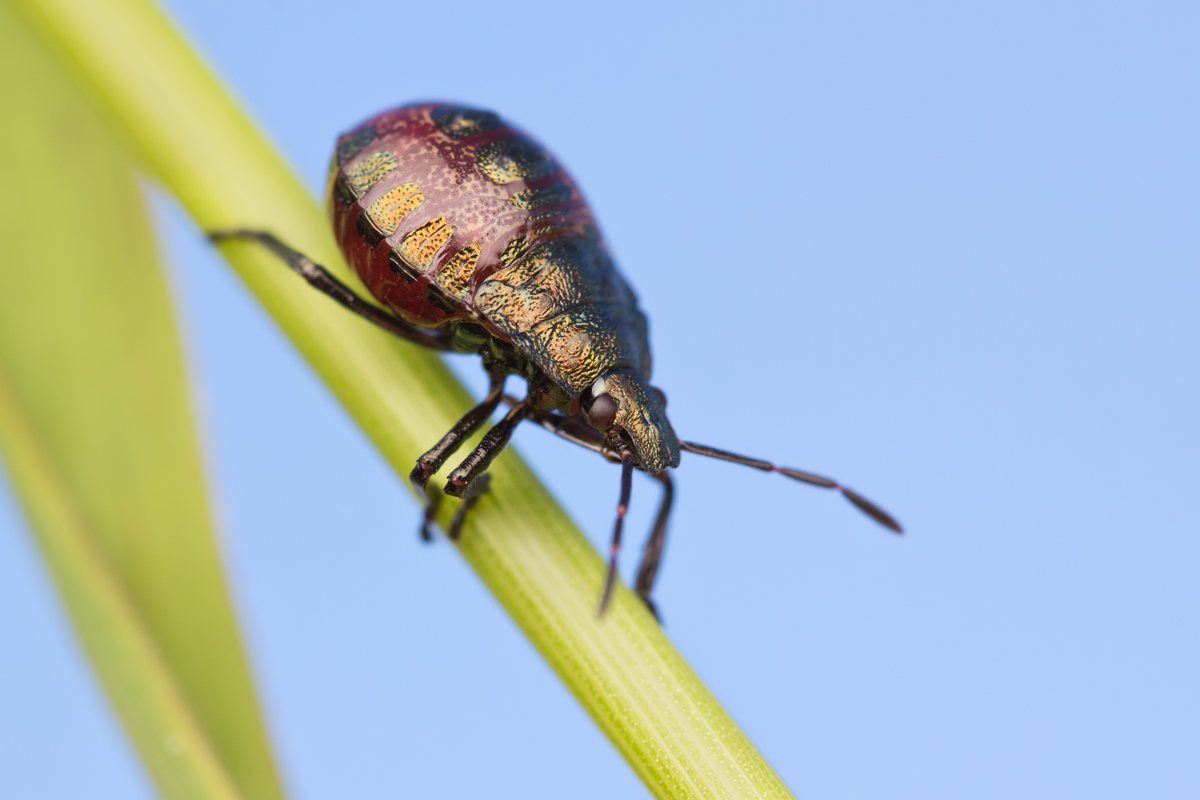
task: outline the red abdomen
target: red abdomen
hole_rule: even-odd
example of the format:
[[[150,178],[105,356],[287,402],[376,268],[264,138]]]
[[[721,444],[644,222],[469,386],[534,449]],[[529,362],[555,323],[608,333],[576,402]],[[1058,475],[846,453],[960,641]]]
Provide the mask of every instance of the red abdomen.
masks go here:
[[[422,104],[386,111],[340,138],[331,168],[330,203],[335,235],[346,257],[373,296],[410,323],[433,328],[459,318],[481,322],[506,339],[474,306],[474,293],[484,279],[536,245],[560,236],[596,236],[595,223],[574,183],[545,149],[492,113],[445,104]]]

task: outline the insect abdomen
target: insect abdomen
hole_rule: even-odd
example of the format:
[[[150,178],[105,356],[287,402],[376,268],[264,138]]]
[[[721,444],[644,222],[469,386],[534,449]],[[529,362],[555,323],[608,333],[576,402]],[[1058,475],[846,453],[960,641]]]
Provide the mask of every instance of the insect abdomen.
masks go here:
[[[521,348],[559,385],[577,395],[605,367],[649,364],[643,321],[632,294],[607,257],[593,218],[574,183],[549,152],[492,113],[450,105],[422,104],[384,112],[340,139],[331,170],[330,197],[335,232],[345,254],[371,293],[410,323],[432,327],[463,319],[484,325],[494,335]]]

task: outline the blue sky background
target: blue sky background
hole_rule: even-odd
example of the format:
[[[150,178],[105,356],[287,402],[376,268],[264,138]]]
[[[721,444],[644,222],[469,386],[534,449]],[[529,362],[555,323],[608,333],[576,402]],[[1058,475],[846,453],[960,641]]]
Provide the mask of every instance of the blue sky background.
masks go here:
[[[797,794],[805,798],[1194,798],[1200,795],[1200,533],[1196,354],[1200,345],[1200,12],[1190,3],[867,4],[699,4],[677,12],[649,4],[307,2],[284,12],[266,0],[170,1],[169,9],[316,193],[336,135],[379,109],[416,99],[448,98],[497,109],[551,147],[579,180],[652,321],[657,377],[680,435],[839,477],[896,513],[911,533],[901,540],[882,532],[836,496],[686,454],[659,600],[672,639]],[[294,797],[638,797],[645,791],[447,544],[419,545],[416,503],[186,219],[161,197],[156,202],[183,318],[229,572],[282,771]],[[0,797],[150,798],[154,792],[81,655],[8,489],[0,489]],[[596,543],[607,537],[617,490],[617,469],[531,428],[515,441]],[[646,530],[657,490],[637,480],[633,532]],[[477,393],[484,385],[475,361],[454,361]]]

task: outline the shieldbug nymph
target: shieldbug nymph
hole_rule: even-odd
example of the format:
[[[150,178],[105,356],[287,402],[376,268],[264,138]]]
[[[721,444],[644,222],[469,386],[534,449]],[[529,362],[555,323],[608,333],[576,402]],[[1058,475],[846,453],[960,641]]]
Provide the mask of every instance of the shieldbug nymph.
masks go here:
[[[685,451],[784,475],[810,485],[836,490],[880,524],[900,534],[901,526],[877,505],[831,479],[678,439],[666,414],[666,395],[652,385],[647,319],[607,251],[595,220],[576,183],[545,148],[491,112],[451,104],[431,103],[400,107],[380,114],[339,138],[330,170],[328,199],[335,236],[347,260],[381,308],[365,300],[323,268],[264,230],[212,231],[211,240],[252,239],[267,247],[310,283],[344,306],[399,337],[438,350],[479,354],[491,381],[488,395],[419,459],[409,478],[427,502],[420,535],[427,540],[441,494],[426,485],[462,443],[505,402],[511,408],[450,475],[444,493],[465,499],[446,533],[456,539],[466,513],[487,487],[485,471],[521,422],[528,419],[621,465],[620,494],[600,614],[611,600],[633,469],[643,470],[664,485],[663,499],[636,578],[635,591],[654,612],[650,597],[661,556],[673,494],[670,472]],[[526,379],[529,391],[523,400],[504,396],[505,379],[514,373]]]

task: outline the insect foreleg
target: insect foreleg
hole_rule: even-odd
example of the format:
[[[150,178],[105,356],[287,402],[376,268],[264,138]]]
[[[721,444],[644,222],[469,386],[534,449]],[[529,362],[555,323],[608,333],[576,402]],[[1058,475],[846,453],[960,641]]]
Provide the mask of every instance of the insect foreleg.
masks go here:
[[[665,471],[653,477],[663,484],[663,495],[659,510],[651,533],[645,544],[635,583],[636,591],[655,617],[661,622],[656,608],[650,596],[662,558],[670,513],[672,508],[674,491],[673,482],[668,472]]]
[[[622,471],[620,497],[617,510],[617,515],[611,540],[609,561],[606,577],[597,615],[603,617],[610,603],[615,584],[617,571],[617,559],[621,545],[624,519],[628,510],[631,492],[632,476],[634,462],[632,454],[627,451],[622,454]]]
[[[449,337],[443,334],[431,334],[417,328],[365,301],[322,266],[285,244],[269,232],[251,230],[235,229],[208,232],[208,239],[217,244],[232,240],[245,240],[256,241],[272,251],[313,287],[324,293],[349,310],[398,337],[417,344],[439,350],[451,350]]]
[[[430,527],[440,504],[441,493],[429,492],[427,486],[428,481],[446,461],[476,429],[490,417],[500,402],[507,373],[503,368],[497,367],[490,371],[491,384],[489,392],[485,399],[461,418],[439,442],[419,458],[409,477],[414,486],[427,502],[420,530],[420,536],[425,542],[432,539]],[[454,520],[457,526],[461,528],[461,515],[465,513],[466,503]],[[457,531],[453,526],[447,533],[452,539],[456,537]]]
[[[654,616],[661,621],[655,605],[650,597],[661,561],[674,495],[673,481],[669,473],[665,471],[653,477],[663,485],[663,494],[652,531],[645,544],[635,583],[636,591]],[[556,435],[605,457],[608,461],[620,463],[620,455],[608,439],[574,417],[551,412],[534,410],[529,418]],[[519,401],[506,395],[503,401],[515,406]]]
[[[567,416],[554,412],[534,409],[529,413],[529,418],[547,430],[564,439],[600,455],[612,463],[621,463],[620,453],[612,446],[608,439],[583,422],[576,416]],[[514,408],[520,401],[511,396],[505,395],[503,401]]]
[[[444,490],[446,494],[457,497],[462,497],[474,480],[482,474],[508,442],[516,425],[526,418],[532,409],[529,398],[511,409],[505,418],[491,428],[477,447],[450,475]]]

